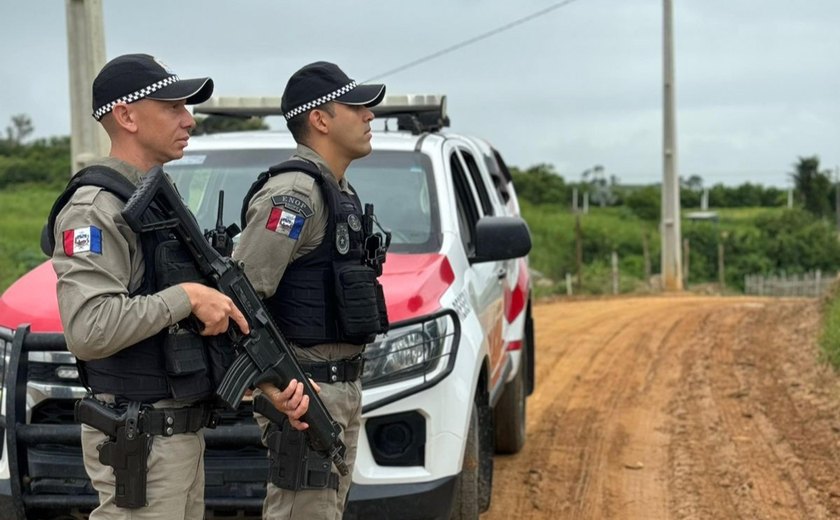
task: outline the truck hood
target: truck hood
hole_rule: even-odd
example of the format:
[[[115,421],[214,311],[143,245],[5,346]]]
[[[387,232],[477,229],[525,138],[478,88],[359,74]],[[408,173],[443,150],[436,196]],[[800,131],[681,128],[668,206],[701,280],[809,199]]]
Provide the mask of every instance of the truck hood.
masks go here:
[[[56,293],[56,284],[57,278],[50,261],[46,261],[17,280],[0,297],[0,326],[14,329],[23,324],[29,324],[32,332],[62,332],[63,328],[60,321]]]
[[[380,278],[386,298],[390,323],[394,323],[429,314],[439,309],[441,297],[454,281],[454,273],[446,256],[439,254],[389,254]],[[56,277],[50,261],[46,261],[20,278],[0,296],[0,326],[14,329],[23,324],[30,324],[32,332],[62,332],[55,289]]]
[[[447,256],[436,254],[388,254],[384,265],[383,274],[379,279],[383,286],[388,310],[389,322],[394,323],[432,313],[440,309],[440,299],[456,278]]]

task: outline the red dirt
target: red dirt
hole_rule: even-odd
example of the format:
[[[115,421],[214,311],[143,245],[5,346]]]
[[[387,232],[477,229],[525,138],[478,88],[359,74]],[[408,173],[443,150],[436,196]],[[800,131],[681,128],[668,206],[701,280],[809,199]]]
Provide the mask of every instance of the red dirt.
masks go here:
[[[540,519],[795,519],[812,520],[840,518],[840,378],[818,360],[819,305],[816,300],[679,296],[545,302],[535,307],[537,342],[537,387],[528,402],[527,443],[521,454],[496,457],[492,505],[481,520]]]

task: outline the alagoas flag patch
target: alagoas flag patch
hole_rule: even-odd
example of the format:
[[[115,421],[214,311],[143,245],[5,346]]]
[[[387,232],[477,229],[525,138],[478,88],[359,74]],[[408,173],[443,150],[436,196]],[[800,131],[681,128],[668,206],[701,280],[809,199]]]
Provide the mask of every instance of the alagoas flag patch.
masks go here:
[[[101,230],[94,226],[89,226],[63,231],[63,237],[64,251],[67,256],[71,256],[82,253],[89,253],[102,254],[102,239]]]
[[[272,207],[265,229],[281,234],[286,235],[295,240],[299,238],[303,225],[305,221],[304,217],[288,211],[280,207]]]

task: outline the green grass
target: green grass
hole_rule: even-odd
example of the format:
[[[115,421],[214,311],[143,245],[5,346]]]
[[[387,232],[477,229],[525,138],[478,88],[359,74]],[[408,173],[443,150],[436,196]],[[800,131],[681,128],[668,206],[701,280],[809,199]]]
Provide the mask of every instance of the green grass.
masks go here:
[[[23,274],[48,259],[40,250],[39,242],[41,231],[53,202],[62,189],[62,186],[20,185],[0,191],[0,293]]]
[[[643,235],[647,233],[649,252],[654,272],[658,269],[659,257],[659,235],[655,225],[641,220],[626,208],[596,208],[591,208],[588,214],[579,216],[581,229],[583,249],[583,292],[593,294],[607,293],[612,291],[611,270],[611,255],[614,250],[619,257],[620,284],[622,293],[635,291],[644,285],[643,246]],[[576,279],[577,270],[575,228],[576,215],[565,209],[547,205],[535,206],[523,202],[522,213],[531,230],[533,245],[530,255],[530,266],[546,277],[542,283],[537,285],[537,294],[564,293],[566,272]]]
[[[619,255],[620,292],[644,292],[649,289],[645,278],[643,254],[643,235],[647,236],[651,273],[655,275],[660,271],[661,241],[657,223],[641,219],[626,207],[590,207],[588,215],[580,215],[583,245],[583,282],[581,288],[574,287],[575,293],[599,294],[612,293],[611,256],[613,250]],[[756,240],[758,229],[754,223],[761,215],[783,212],[784,208],[727,208],[715,210],[719,218],[715,221],[693,221],[683,217],[682,222],[682,238],[690,241],[690,268],[689,285],[717,283],[718,241],[724,240],[728,253],[727,286],[737,287],[741,277],[734,267],[753,249],[750,240]],[[532,233],[531,267],[546,277],[536,287],[536,293],[541,296],[553,293],[566,293],[565,278],[567,272],[576,280],[575,221],[577,216],[564,207],[545,205],[536,206],[523,202],[522,213]]]

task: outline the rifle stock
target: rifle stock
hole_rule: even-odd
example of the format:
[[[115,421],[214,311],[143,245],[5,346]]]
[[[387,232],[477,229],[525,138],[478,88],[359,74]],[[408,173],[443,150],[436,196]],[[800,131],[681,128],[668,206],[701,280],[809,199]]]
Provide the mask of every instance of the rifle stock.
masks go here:
[[[231,328],[228,333],[238,354],[215,393],[230,408],[237,408],[245,392],[251,385],[268,381],[283,390],[293,378],[304,385],[304,394],[309,396],[309,409],[300,419],[308,424],[307,437],[313,449],[327,453],[343,476],[349,472],[343,458],[346,447],[339,437],[342,428],[334,421],[297,361],[290,346],[274,323],[261,300],[240,266],[229,258],[221,256],[206,240],[193,215],[185,205],[168,177],[160,167],[155,167],[144,175],[143,181],[127,203],[122,214],[131,229],[137,233],[169,228],[190,253],[202,275],[218,290],[231,298],[246,318],[252,331],[246,336]],[[147,213],[162,218],[153,222],[141,220]]]

